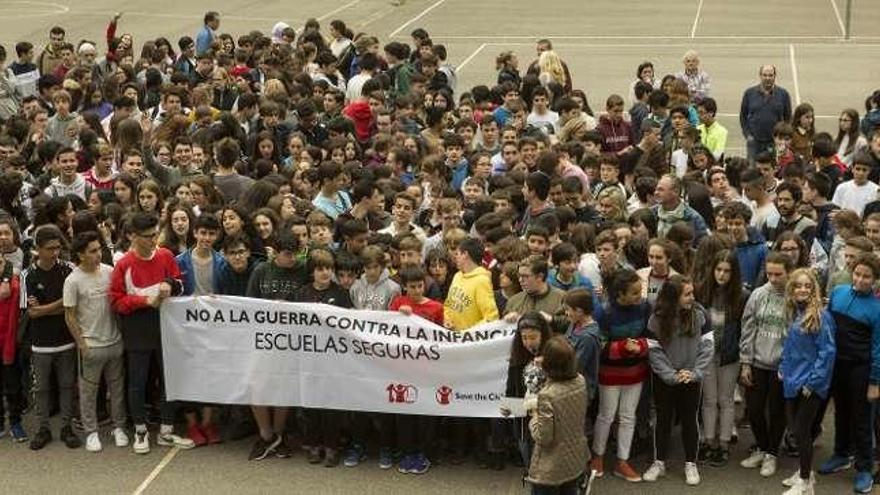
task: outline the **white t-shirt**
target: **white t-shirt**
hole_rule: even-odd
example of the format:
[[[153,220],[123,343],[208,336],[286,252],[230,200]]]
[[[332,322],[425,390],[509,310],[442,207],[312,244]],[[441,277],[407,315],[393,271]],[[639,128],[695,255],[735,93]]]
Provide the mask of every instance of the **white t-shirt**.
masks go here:
[[[876,183],[869,181],[859,187],[853,180],[849,180],[840,184],[837,188],[833,197],[832,202],[844,209],[849,209],[854,211],[861,216],[866,205],[871,202],[878,199],[877,192],[880,187]]]
[[[76,307],[77,322],[82,331],[84,339],[89,347],[106,347],[118,343],[121,337],[109,302],[108,289],[113,268],[105,264],[101,264],[95,273],[86,273],[79,267],[74,268],[65,281],[63,291],[63,304],[65,308]]]
[[[557,122],[559,117],[557,112],[548,110],[544,115],[538,114],[533,111],[527,116],[527,124],[531,126],[541,128],[546,133],[553,132],[550,130],[555,130]]]

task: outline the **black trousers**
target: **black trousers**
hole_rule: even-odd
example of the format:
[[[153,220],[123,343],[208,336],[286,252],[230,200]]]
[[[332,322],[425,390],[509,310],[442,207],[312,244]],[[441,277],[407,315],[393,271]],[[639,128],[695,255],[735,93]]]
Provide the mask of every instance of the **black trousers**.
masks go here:
[[[791,399],[786,399],[786,411],[790,429],[794,435],[797,443],[799,458],[800,475],[802,479],[808,479],[812,468],[814,435],[813,430],[814,422],[823,404],[823,399],[814,393],[808,397],[801,396]]]
[[[655,459],[663,461],[668,460],[669,443],[674,417],[681,421],[682,439],[686,462],[696,462],[699,441],[698,420],[701,390],[701,383],[695,383],[668,385],[656,375],[653,379],[653,392],[656,408],[657,422],[655,430]]]
[[[400,414],[395,416],[398,444],[405,454],[414,454],[418,453],[427,454],[428,449],[434,444],[434,438],[437,418],[429,416]]]
[[[834,454],[841,456],[848,456],[854,452],[856,469],[861,472],[872,471],[873,461],[872,405],[867,401],[867,390],[869,377],[870,363],[864,363],[836,360],[832,380],[831,394],[835,405],[834,423],[835,429]]]
[[[778,449],[786,428],[785,406],[782,383],[778,378],[777,370],[766,370],[752,367],[752,377],[754,385],[746,388],[746,401],[748,418],[758,446],[764,452],[775,456],[778,455]]]
[[[18,366],[15,364],[10,365],[0,365],[0,387],[2,387],[2,396],[0,396],[0,429],[2,429],[2,422],[6,412],[8,413],[9,423],[11,425],[21,422],[22,405],[21,379]],[[4,411],[3,401],[4,397],[9,411]]]

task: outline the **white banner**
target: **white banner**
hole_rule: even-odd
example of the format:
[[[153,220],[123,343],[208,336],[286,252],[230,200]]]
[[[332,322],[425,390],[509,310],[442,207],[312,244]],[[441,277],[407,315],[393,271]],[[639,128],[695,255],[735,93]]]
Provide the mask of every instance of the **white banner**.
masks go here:
[[[172,298],[161,305],[161,326],[167,399],[224,404],[290,406],[444,416],[497,417],[504,394],[508,359],[515,326],[502,321],[482,325],[465,332],[453,332],[421,318],[394,312],[350,310],[321,304],[294,303],[225,296]]]

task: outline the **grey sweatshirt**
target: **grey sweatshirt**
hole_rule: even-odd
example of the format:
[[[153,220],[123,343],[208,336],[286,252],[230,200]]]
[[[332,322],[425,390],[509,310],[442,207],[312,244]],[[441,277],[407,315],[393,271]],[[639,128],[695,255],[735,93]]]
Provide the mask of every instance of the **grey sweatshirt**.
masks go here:
[[[382,273],[376,283],[371,284],[366,280],[366,276],[362,275],[352,286],[350,290],[351,297],[354,308],[358,309],[379,310],[387,310],[388,306],[393,298],[401,293],[400,285],[390,279],[387,268]]]
[[[776,370],[780,362],[787,325],[784,302],[784,294],[778,291],[768,282],[753,291],[746,304],[742,317],[742,329],[740,343],[740,364],[748,365],[767,370]]]
[[[649,359],[653,372],[666,383],[670,385],[676,385],[680,382],[675,378],[675,373],[680,370],[689,370],[693,372],[697,381],[702,381],[713,358],[714,350],[713,335],[706,312],[698,303],[694,303],[695,313],[692,323],[692,330],[691,335],[686,335],[680,331],[676,332],[665,343],[659,340],[661,320],[654,315],[650,316],[647,327],[649,332]],[[675,327],[680,327],[680,323],[676,323]]]

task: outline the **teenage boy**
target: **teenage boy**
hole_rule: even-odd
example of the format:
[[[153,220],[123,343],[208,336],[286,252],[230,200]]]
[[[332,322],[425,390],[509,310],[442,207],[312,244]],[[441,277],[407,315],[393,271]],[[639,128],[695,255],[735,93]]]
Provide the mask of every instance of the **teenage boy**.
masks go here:
[[[176,257],[183,285],[183,295],[211,295],[220,293],[220,282],[224,273],[227,269],[224,257],[212,248],[221,230],[220,223],[214,215],[200,215],[196,220],[193,227],[193,233],[196,243],[194,247],[182,253]],[[187,420],[187,435],[194,442],[195,446],[220,443],[222,441],[217,428],[212,421],[213,413],[213,407],[201,407],[202,416],[201,423],[198,422],[197,413],[193,411],[187,411],[185,415]]]
[[[214,184],[223,196],[227,203],[237,200],[243,192],[250,188],[254,184],[254,179],[242,175],[238,173],[235,167],[236,163],[241,157],[241,149],[239,143],[235,139],[229,138],[225,138],[214,144],[214,155],[217,168],[214,174],[213,179]]]
[[[344,418],[344,413],[336,410],[311,408],[304,411],[307,423],[304,445],[310,446],[307,457],[309,463],[316,464],[323,462],[325,467],[337,467],[340,461],[341,428]],[[326,304],[343,308],[352,308],[352,303],[349,292],[333,281],[335,264],[333,255],[327,249],[318,249],[310,250],[307,268],[312,277],[312,283],[302,287],[297,297],[298,302]]]
[[[114,154],[112,148],[103,142],[102,144],[97,145],[97,155],[95,158],[95,165],[83,173],[83,177],[86,183],[94,190],[104,190],[113,191],[116,175],[113,169]]]
[[[750,226],[751,212],[746,204],[739,202],[731,202],[723,207],[721,215],[724,219],[728,234],[732,237],[736,244],[735,248],[740,267],[740,271],[742,283],[749,289],[754,288],[764,264],[768,250],[764,238],[757,230]]]
[[[79,133],[79,126],[77,123],[77,114],[71,111],[71,97],[70,93],[63,89],[57,91],[52,95],[51,100],[55,109],[55,114],[49,120],[46,130],[46,138],[50,140],[58,142],[65,146],[72,146]]]
[[[866,205],[877,198],[877,192],[880,187],[875,183],[868,180],[868,177],[871,171],[871,158],[867,153],[863,152],[855,155],[852,170],[852,179],[841,183],[837,188],[831,201],[843,209],[851,209],[861,216]]]
[[[469,163],[467,159],[464,155],[464,140],[460,135],[454,134],[448,134],[443,139],[443,144],[445,155],[445,164],[450,169],[452,178],[450,184],[455,191],[460,191],[465,180],[468,176],[469,170]]]
[[[862,253],[853,262],[852,285],[839,285],[829,293],[828,309],[837,324],[835,337],[837,350],[832,378],[831,391],[835,408],[834,421],[835,429],[833,455],[818,468],[819,474],[828,474],[840,471],[852,466],[854,457],[856,472],[853,489],[857,493],[870,493],[873,485],[872,469],[874,457],[872,425],[874,416],[872,402],[880,398],[880,322],[880,301],[874,295],[874,286],[880,275],[880,260],[871,253]]]
[[[33,63],[34,59],[34,48],[32,44],[23,40],[15,45],[17,60],[11,63],[9,67],[10,72],[15,76],[14,81],[16,90],[21,97],[36,96],[37,92],[36,84],[40,74],[36,64]]]
[[[614,153],[618,154],[628,149],[632,144],[632,134],[630,124],[623,119],[624,107],[624,100],[618,95],[614,94],[609,96],[606,102],[606,114],[600,117],[597,128],[603,139],[602,147],[602,151],[606,153]]]
[[[550,188],[550,177],[546,174],[542,172],[532,172],[527,176],[522,188],[523,197],[526,201],[526,210],[524,215],[517,230],[520,235],[524,234],[529,230],[530,226],[536,223],[538,219],[546,215],[554,214],[555,210],[552,205],[548,200]]]
[[[168,190],[172,190],[180,183],[196,176],[203,175],[201,171],[193,167],[193,142],[187,137],[183,136],[175,139],[173,145],[173,149],[172,162],[171,166],[164,166],[152,159],[152,154],[146,153],[145,165],[152,176]]]
[[[716,121],[717,107],[717,102],[712,98],[708,97],[701,100],[697,105],[697,112],[700,122],[697,129],[700,133],[702,143],[712,154],[716,161],[720,161],[724,154],[726,147],[728,132],[726,128]]]
[[[550,134],[554,133],[559,117],[558,113],[549,109],[549,92],[542,86],[540,86],[532,92],[532,110],[527,117],[526,122],[528,126],[538,128],[545,134]]]
[[[598,222],[599,218],[598,212],[590,205],[586,201],[584,197],[584,192],[589,190],[583,187],[583,183],[576,177],[567,177],[563,179],[562,186],[563,192],[567,205],[574,210],[575,216],[575,220],[579,223],[591,223]],[[653,187],[650,192],[653,194]]]
[[[595,418],[598,404],[598,379],[599,355],[601,351],[600,336],[600,328],[593,315],[594,309],[598,309],[594,292],[584,288],[576,288],[566,294],[564,300],[564,308],[569,324],[565,334],[575,351],[578,365],[578,371],[586,380],[590,403],[585,424],[590,426]]]
[[[111,413],[115,427],[112,433],[116,446],[122,448],[129,446],[129,439],[125,431],[127,418],[125,409],[124,352],[122,338],[107,295],[113,267],[102,263],[102,246],[98,233],[89,231],[77,235],[70,250],[77,256],[78,264],[64,282],[63,299],[65,320],[76,343],[80,356],[79,399],[83,430],[86,435],[86,451],[97,452],[103,450],[97,428],[96,405],[101,377],[106,381],[111,400]]]
[[[297,260],[296,255],[300,248],[300,244],[291,230],[280,230],[276,240],[276,256],[271,260],[262,263],[255,268],[248,284],[246,295],[253,298],[286,301],[296,301],[300,289],[306,277],[301,264]],[[252,405],[251,409],[259,430],[259,436],[249,455],[249,460],[261,460],[271,455],[281,458],[287,458],[293,455],[286,438],[285,430],[290,408]]]
[[[347,191],[341,190],[344,184],[345,176],[341,167],[336,162],[324,162],[318,168],[318,180],[321,188],[315,197],[312,202],[316,209],[322,212],[335,221],[340,214],[349,211],[352,205],[352,201]]]
[[[874,245],[868,237],[856,235],[846,239],[843,249],[843,256],[844,266],[835,272],[827,274],[827,280],[826,293],[830,293],[835,288],[840,285],[848,285],[852,284],[852,275],[855,260],[863,253],[872,253],[874,249]]]
[[[579,256],[577,250],[573,244],[567,242],[563,242],[553,247],[551,251],[551,261],[555,267],[548,272],[547,283],[551,286],[566,291],[582,288],[592,291],[592,285],[589,279],[579,273],[578,268]]]
[[[76,150],[68,146],[61,146],[55,154],[55,161],[58,167],[58,176],[51,179],[50,184],[45,190],[46,194],[53,197],[74,195],[85,201],[89,198],[92,190],[91,185],[86,182],[82,175],[77,172],[78,162]]]
[[[65,323],[63,303],[63,289],[65,280],[71,271],[70,265],[59,261],[59,254],[65,246],[64,234],[53,224],[49,224],[37,229],[35,237],[37,255],[33,265],[22,273],[21,309],[27,312],[29,320],[28,328],[32,341],[32,365],[34,380],[34,393],[36,400],[36,419],[40,427],[30,444],[31,450],[40,450],[53,440],[49,423],[52,386],[51,376],[54,369],[58,385],[61,426],[60,438],[68,448],[78,448],[82,443],[74,433],[71,426],[73,412],[73,389],[76,381],[77,365],[75,343]]]
[[[371,245],[364,248],[361,254],[364,270],[363,275],[352,285],[350,293],[354,308],[358,309],[379,310],[387,310],[388,306],[393,298],[400,294],[400,286],[390,278],[389,272],[386,268],[386,259],[384,250],[379,245]]]
[[[503,98],[503,104],[496,109],[493,113],[497,124],[499,128],[505,127],[512,114],[512,108],[519,99],[520,95],[518,86],[514,83],[508,81],[503,83],[499,87],[499,94],[501,94]]]
[[[525,238],[530,255],[546,257],[550,242],[550,235],[547,229],[540,225],[534,224],[526,233]]]
[[[490,272],[480,265],[484,254],[483,244],[478,240],[473,238],[468,238],[460,243],[453,255],[458,272],[453,277],[444,306],[444,326],[456,331],[465,331],[478,324],[497,320],[499,315],[494,296]]]
[[[395,415],[398,440],[405,456],[399,462],[398,472],[405,474],[423,474],[427,472],[431,464],[425,453],[432,443],[433,434],[436,423],[433,417],[412,415]],[[388,309],[410,315],[414,314],[434,323],[442,325],[443,321],[443,305],[438,301],[425,297],[427,275],[421,266],[415,265],[407,265],[402,268],[400,276],[406,294],[395,296]]]
[[[424,258],[423,254],[424,248],[422,241],[412,234],[406,234],[396,239],[399,249],[400,270],[391,278],[403,288],[404,284],[402,277],[402,271],[409,267],[422,267]],[[427,275],[424,278],[424,286],[422,290],[423,294],[432,299],[438,300],[442,300],[442,293],[441,289],[431,277]],[[442,324],[442,317],[438,324]]]
[[[763,231],[768,224],[777,225],[779,222],[779,214],[773,200],[764,187],[764,176],[755,168],[749,168],[743,172],[740,178],[745,198],[752,202],[752,206],[754,214],[749,225],[759,231]]]
[[[417,200],[405,192],[402,192],[395,195],[395,199],[392,208],[392,221],[389,226],[379,231],[380,234],[388,234],[394,237],[408,233],[415,235],[420,241],[425,242],[427,237],[423,229],[412,222],[417,208]]]
[[[619,188],[624,197],[628,196],[625,186],[620,181],[620,166],[618,158],[612,154],[602,154],[599,158],[599,180],[592,185],[592,194],[594,198],[604,189],[608,187],[614,187]]]
[[[484,151],[493,154],[500,152],[500,147],[499,134],[500,128],[492,113],[484,113],[479,123],[479,132],[475,148],[476,151]]]
[[[505,320],[513,322],[517,321],[520,316],[531,311],[537,311],[553,315],[561,312],[565,295],[565,291],[552,286],[547,283],[548,265],[545,257],[533,255],[522,262],[518,268],[518,277],[522,291],[511,297],[507,302],[505,309]]]
[[[127,352],[128,402],[135,428],[133,451],[138,454],[150,453],[150,443],[147,429],[146,396],[150,376],[159,377],[159,403],[161,422],[157,440],[159,445],[189,449],[195,447],[192,440],[174,434],[176,403],[165,400],[164,379],[158,308],[167,298],[180,294],[182,290],[180,273],[172,253],[164,248],[156,246],[159,233],[159,218],[152,213],[137,212],[130,218],[131,248],[116,264],[112,274],[109,294],[113,309],[119,314],[124,344]]]

